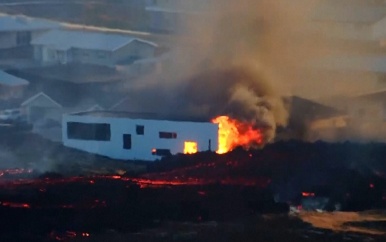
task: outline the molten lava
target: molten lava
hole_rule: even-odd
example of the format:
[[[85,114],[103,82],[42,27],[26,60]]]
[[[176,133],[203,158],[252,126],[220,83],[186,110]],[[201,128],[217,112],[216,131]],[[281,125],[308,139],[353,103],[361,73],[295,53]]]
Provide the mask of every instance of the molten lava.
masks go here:
[[[240,146],[248,148],[253,145],[261,145],[263,142],[263,136],[261,130],[253,128],[252,124],[250,124],[238,121],[227,116],[220,116],[212,120],[213,123],[219,124],[218,141],[219,144],[218,148],[217,153],[221,154],[226,153],[234,149],[235,147]]]

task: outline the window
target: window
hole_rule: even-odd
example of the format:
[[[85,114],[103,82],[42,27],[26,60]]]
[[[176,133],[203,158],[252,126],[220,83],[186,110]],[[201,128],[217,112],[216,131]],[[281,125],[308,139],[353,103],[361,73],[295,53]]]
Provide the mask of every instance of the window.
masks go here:
[[[81,51],[81,50],[74,48],[72,50],[72,54],[75,56],[80,56],[82,52]]]
[[[144,126],[142,125],[136,125],[136,134],[139,135],[144,135]]]
[[[124,134],[123,137],[123,148],[126,149],[131,149],[132,147],[131,134]]]
[[[176,139],[177,137],[177,133],[173,132],[159,132],[159,138],[164,139]]]
[[[82,53],[83,57],[89,57],[90,53],[86,50],[83,50]]]
[[[31,39],[31,33],[29,32],[17,32],[16,41],[18,45],[26,45],[30,43]]]
[[[171,154],[171,153],[169,149],[152,149],[152,155],[165,156],[170,156]]]
[[[69,139],[86,140],[106,141],[110,141],[111,135],[110,124],[102,123],[86,123],[72,122],[68,122],[67,125],[67,135]]]
[[[198,152],[198,146],[197,142],[191,141],[185,141],[184,144],[184,154],[193,154]]]

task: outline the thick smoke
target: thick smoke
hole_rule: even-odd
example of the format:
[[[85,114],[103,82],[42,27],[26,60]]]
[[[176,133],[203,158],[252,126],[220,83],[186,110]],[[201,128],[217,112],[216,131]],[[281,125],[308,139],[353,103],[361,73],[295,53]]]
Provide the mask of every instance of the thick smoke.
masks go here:
[[[163,67],[163,71],[139,80],[136,85],[131,85],[133,103],[139,97],[141,110],[152,111],[207,119],[212,118],[217,115],[228,115],[234,118],[252,123],[257,127],[266,127],[270,141],[277,126],[285,126],[290,110],[285,108],[282,101],[283,96],[297,95],[312,99],[333,95],[351,94],[360,91],[370,90],[374,83],[374,75],[367,73],[356,73],[344,71],[328,71],[312,67],[315,61],[341,55],[345,56],[363,53],[367,47],[350,42],[344,37],[336,37],[348,28],[345,24],[315,20],[326,2],[334,8],[334,2],[315,0],[243,0],[237,1],[225,0],[223,1],[208,1],[205,14],[192,15],[190,21],[181,25],[181,33],[174,36],[175,40],[170,45],[172,52],[171,61]]]
[[[278,58],[284,50],[282,45],[274,40],[281,42],[281,38],[275,36],[279,30],[291,33],[289,29],[278,25],[285,23],[290,17],[282,19],[281,13],[276,13],[280,5],[272,4],[268,1],[260,1],[244,0],[240,2],[227,1],[227,4],[212,4],[205,15],[199,15],[191,18],[189,22],[185,23],[180,35],[176,36],[177,40],[171,47],[172,53],[172,61],[162,72],[139,81],[136,87],[131,86],[133,92],[132,96],[133,100],[140,98],[142,110],[166,113],[170,116],[177,115],[209,120],[220,115],[227,115],[238,120],[250,123],[257,128],[264,128],[266,141],[273,140],[275,132],[277,126],[285,126],[288,118],[288,113],[283,104],[280,90],[284,85],[280,84],[279,75],[275,74],[274,65],[285,69],[293,60],[287,58]]]
[[[274,137],[275,131],[277,125],[285,125],[287,118],[287,113],[280,98],[275,94],[274,90],[269,84],[269,80],[259,70],[245,64],[243,65],[234,65],[221,68],[211,68],[196,75],[190,79],[185,87],[177,98],[176,107],[172,110],[180,110],[187,116],[189,115],[203,119],[210,119],[217,116],[226,115],[246,123],[250,124],[256,128],[263,130],[265,141],[271,141]]]

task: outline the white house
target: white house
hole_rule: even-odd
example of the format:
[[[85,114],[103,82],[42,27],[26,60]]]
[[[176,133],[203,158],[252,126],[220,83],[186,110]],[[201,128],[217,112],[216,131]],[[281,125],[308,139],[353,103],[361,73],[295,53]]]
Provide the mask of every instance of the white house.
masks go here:
[[[21,108],[25,114],[27,119],[27,122],[32,124],[41,119],[50,119],[60,121],[61,116],[62,112],[62,105],[44,93],[40,92],[24,101],[21,105]]]
[[[154,115],[135,113],[127,113],[100,111],[93,111],[70,114],[63,116],[62,131],[63,144],[66,146],[116,159],[127,160],[144,160],[153,161],[161,157],[169,154],[186,153],[194,153],[200,151],[217,150],[218,146],[218,124],[206,122],[175,121],[163,120],[154,118]]]
[[[29,45],[31,40],[32,39],[38,36],[46,31],[53,29],[60,28],[61,26],[60,24],[52,21],[34,18],[18,15],[14,16],[10,15],[0,14],[0,49],[14,48],[22,46]]]
[[[156,47],[155,43],[125,35],[111,34],[96,32],[61,30],[54,30],[37,37],[30,42],[34,47],[34,58],[44,63],[63,64],[76,62],[77,63],[82,63],[102,65],[113,66],[118,63],[128,63],[140,59],[154,57]]]

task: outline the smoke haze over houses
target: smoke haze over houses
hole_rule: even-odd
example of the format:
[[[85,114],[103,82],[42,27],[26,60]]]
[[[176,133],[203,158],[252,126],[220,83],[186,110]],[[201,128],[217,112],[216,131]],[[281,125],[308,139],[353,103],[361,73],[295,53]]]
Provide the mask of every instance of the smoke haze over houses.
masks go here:
[[[142,62],[153,62],[162,67],[136,78],[129,75],[114,90],[119,89],[120,94],[128,103],[124,111],[158,112],[168,116],[181,116],[195,119],[208,120],[218,115],[227,115],[268,129],[272,138],[276,127],[287,125],[290,110],[284,107],[282,97],[297,96],[313,100],[331,96],[343,96],[372,91],[381,83],[378,71],[374,72],[372,67],[362,67],[374,63],[372,56],[383,52],[379,44],[382,39],[382,19],[384,15],[385,5],[380,1],[343,0],[339,1],[323,0],[298,0],[290,1],[280,0],[272,1],[268,0],[212,1],[150,1],[142,3],[143,11],[173,13],[183,16],[177,20],[167,18],[164,24],[177,29],[170,34],[151,33],[151,29],[139,29],[143,38],[154,41],[161,46],[170,48],[170,52]],[[339,109],[345,108],[336,102],[324,102]],[[99,9],[106,5],[90,6],[86,9]],[[107,29],[92,27],[93,31],[107,31]],[[118,3],[109,3],[112,9],[118,7]],[[80,24],[82,31],[91,30]],[[119,34],[135,33],[122,31]]]
[[[276,1],[264,0],[242,0],[222,2],[212,0],[204,11],[190,15],[190,19],[175,36],[176,40],[171,45],[172,53],[170,62],[163,72],[140,81],[137,87],[130,86],[131,91],[144,90],[150,94],[155,106],[149,109],[161,110],[162,103],[166,104],[164,109],[166,113],[175,113],[208,119],[221,114],[275,129],[278,126],[285,126],[289,115],[283,104],[281,97],[296,95],[312,99],[334,96],[347,96],[374,90],[380,84],[379,75],[375,72],[368,72],[365,66],[371,62],[364,63],[363,69],[353,70],[347,67],[352,59],[380,54],[379,35],[375,35],[372,25],[384,16],[382,12],[386,7],[377,1],[365,3],[358,1],[342,1],[338,2],[317,0]],[[194,6],[188,5],[186,11],[194,12]],[[327,103],[338,109],[343,108],[335,103]],[[332,68],[325,63],[335,63]],[[157,95],[161,100],[153,100]],[[157,94],[153,95],[150,90],[154,90]],[[343,56],[346,61],[340,62]]]

